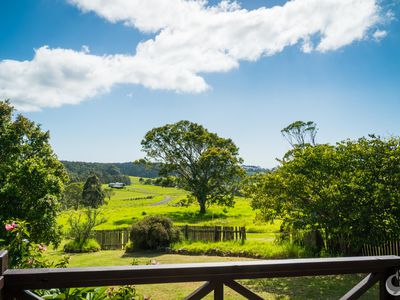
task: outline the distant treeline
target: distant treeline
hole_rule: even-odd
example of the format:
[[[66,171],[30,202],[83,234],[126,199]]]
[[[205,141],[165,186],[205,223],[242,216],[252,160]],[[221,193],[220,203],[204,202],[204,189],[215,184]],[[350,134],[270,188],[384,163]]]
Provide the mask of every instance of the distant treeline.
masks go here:
[[[69,174],[71,182],[84,182],[90,174],[95,174],[98,176],[102,183],[118,182],[122,182],[126,184],[130,184],[130,180],[128,176],[133,176],[149,178],[154,178],[158,176],[158,169],[156,165],[152,166],[145,166],[141,164],[136,164],[132,162],[120,163],[99,163],[67,161],[61,161],[66,168]]]
[[[135,176],[145,178],[154,178],[158,177],[159,169],[157,165],[135,163],[131,162],[117,163],[101,163],[66,161],[61,161],[65,166],[69,174],[71,182],[85,182],[88,176],[93,173],[98,176],[102,183],[118,182],[122,182],[126,184],[130,184],[130,180],[128,176]],[[243,167],[249,175],[262,172],[267,172],[268,170],[257,166],[243,165]],[[155,185],[164,185],[154,182]],[[169,186],[169,182],[168,184],[165,186]]]

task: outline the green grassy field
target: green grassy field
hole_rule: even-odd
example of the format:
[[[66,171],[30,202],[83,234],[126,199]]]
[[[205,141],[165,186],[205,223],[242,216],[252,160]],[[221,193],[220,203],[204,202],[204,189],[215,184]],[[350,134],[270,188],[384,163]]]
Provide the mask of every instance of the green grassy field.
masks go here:
[[[198,215],[199,206],[195,203],[188,207],[176,206],[179,201],[186,198],[186,192],[176,188],[167,188],[141,184],[138,177],[131,177],[132,184],[122,189],[114,189],[115,193],[110,200],[107,199],[108,204],[101,207],[100,210],[107,221],[95,229],[113,229],[129,227],[136,221],[141,219],[149,215],[161,214],[171,218],[176,225],[192,224],[201,225],[247,226],[247,232],[253,232],[264,233],[267,235],[259,235],[258,238],[266,238],[270,237],[279,230],[279,223],[269,224],[260,223],[255,222],[255,213],[250,206],[249,200],[244,198],[237,198],[234,207],[228,208],[217,206],[209,206],[206,214],[202,215]],[[72,211],[64,211],[58,219],[58,223],[66,227],[68,217],[71,215]]]

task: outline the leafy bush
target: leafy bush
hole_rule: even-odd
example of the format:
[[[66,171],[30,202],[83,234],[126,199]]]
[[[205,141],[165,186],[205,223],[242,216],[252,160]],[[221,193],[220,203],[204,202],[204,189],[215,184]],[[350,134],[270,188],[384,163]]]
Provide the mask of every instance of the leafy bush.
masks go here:
[[[73,240],[64,245],[64,252],[71,253],[81,253],[92,252],[96,252],[101,250],[101,247],[98,242],[94,239],[88,239],[82,243]]]
[[[64,252],[92,252],[100,250],[100,246],[95,240],[91,240],[92,235],[94,227],[103,223],[106,221],[104,218],[100,218],[99,211],[89,208],[83,213],[80,212],[71,216],[68,221],[70,226],[69,237],[74,240],[64,246]],[[89,251],[85,251],[86,248]]]
[[[132,226],[131,233],[131,241],[133,245],[133,249],[155,249],[164,247],[168,247],[171,243],[179,241],[180,237],[180,231],[174,228],[172,222],[169,218],[162,216],[149,216],[138,222]]]
[[[141,300],[145,298],[142,295],[138,294],[134,286],[123,286],[118,288],[110,287],[111,288],[104,287],[100,287],[94,288],[90,287],[86,288],[68,288],[60,289],[40,290],[36,290],[35,293],[40,296],[44,299],[64,299],[85,300],[89,299],[96,300],[104,300],[108,299],[115,300],[125,299],[134,300]]]
[[[281,220],[284,227],[289,228],[291,232],[302,231],[318,231],[328,253],[348,255],[360,254],[363,244],[379,245],[385,241],[392,241],[400,239],[400,195],[399,191],[400,173],[400,137],[393,137],[386,139],[372,135],[355,141],[347,140],[331,145],[325,144],[297,147],[286,153],[279,167],[269,173],[251,177],[245,187],[245,195],[252,200],[251,206],[257,210],[261,219],[270,222],[276,220]]]
[[[61,261],[55,263],[49,261],[43,256],[43,252],[47,250],[45,244],[37,244],[32,242],[30,238],[29,226],[28,222],[16,220],[7,222],[4,229],[5,233],[5,239],[0,240],[0,249],[4,249],[8,250],[10,259],[9,260],[9,264],[10,268],[46,268],[55,267],[59,268],[68,266],[69,257],[62,256]]]

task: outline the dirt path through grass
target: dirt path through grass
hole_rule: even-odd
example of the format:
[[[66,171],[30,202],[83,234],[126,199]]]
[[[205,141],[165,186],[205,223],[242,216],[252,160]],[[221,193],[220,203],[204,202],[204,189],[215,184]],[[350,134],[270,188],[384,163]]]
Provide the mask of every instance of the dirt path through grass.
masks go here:
[[[152,206],[157,206],[161,205],[166,204],[172,200],[172,197],[170,196],[166,196],[163,200],[149,205]]]

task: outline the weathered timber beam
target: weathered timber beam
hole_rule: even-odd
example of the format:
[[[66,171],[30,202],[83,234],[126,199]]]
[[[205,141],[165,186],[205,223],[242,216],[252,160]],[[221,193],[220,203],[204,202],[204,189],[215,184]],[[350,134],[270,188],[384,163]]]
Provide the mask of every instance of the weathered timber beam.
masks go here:
[[[203,298],[209,294],[215,288],[214,284],[210,282],[207,282],[201,286],[197,289],[191,294],[184,299],[185,300],[199,300]]]
[[[383,273],[372,273],[368,275],[363,279],[355,286],[342,297],[341,296],[340,300],[352,300],[357,299],[361,296],[368,290],[383,277]]]
[[[212,281],[223,281],[242,279],[307,276],[365,273],[383,273],[392,268],[400,267],[400,257],[394,256],[383,256],[381,257],[357,257],[335,258],[303,259],[273,260],[263,260],[240,262],[208,263],[140,266],[111,267],[70,268],[58,269],[40,269],[6,270],[3,275],[5,279],[5,285],[7,289],[16,290],[39,289],[71,287],[84,287],[135,284],[147,284],[181,282]]]
[[[245,287],[233,280],[228,281],[224,282],[226,286],[227,286],[238,293],[239,294],[247,298],[247,299],[256,300],[263,300],[263,298],[259,296]]]

